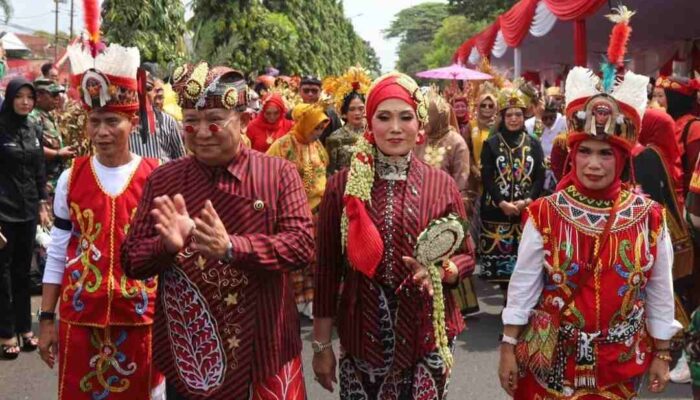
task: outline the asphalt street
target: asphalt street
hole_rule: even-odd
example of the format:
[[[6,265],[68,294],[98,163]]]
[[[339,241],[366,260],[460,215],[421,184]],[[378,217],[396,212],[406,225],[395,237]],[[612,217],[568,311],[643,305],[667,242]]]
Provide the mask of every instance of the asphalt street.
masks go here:
[[[498,336],[501,330],[500,313],[504,299],[499,291],[487,285],[479,283],[477,289],[480,296],[481,312],[468,319],[468,329],[458,337],[455,358],[456,363],[449,389],[449,399],[507,400],[508,398],[499,386],[496,373],[498,360]],[[22,353],[18,360],[12,361],[0,360],[0,400],[56,400],[57,384],[56,371],[48,369],[41,361],[38,354]],[[304,367],[308,396],[309,400],[326,400],[337,399],[337,391],[333,394],[327,392],[314,381],[311,366],[311,322],[304,318],[302,326],[303,352]],[[671,384],[663,394],[655,396],[643,394],[642,399],[691,399],[690,385]],[[33,297],[33,310],[39,309],[40,297]],[[335,347],[337,355],[337,342]]]

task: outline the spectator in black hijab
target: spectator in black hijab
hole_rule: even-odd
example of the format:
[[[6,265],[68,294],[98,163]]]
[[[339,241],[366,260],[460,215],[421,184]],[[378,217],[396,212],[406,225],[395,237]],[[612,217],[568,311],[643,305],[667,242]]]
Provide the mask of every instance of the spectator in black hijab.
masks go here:
[[[27,118],[35,104],[35,94],[33,85],[24,78],[15,78],[7,85],[6,98],[0,110],[0,228],[6,245],[0,250],[0,357],[8,359],[16,359],[20,350],[31,351],[35,350],[38,343],[31,330],[30,280],[29,276],[38,217],[42,224],[47,224],[49,220],[46,201],[44,161],[41,130]]]

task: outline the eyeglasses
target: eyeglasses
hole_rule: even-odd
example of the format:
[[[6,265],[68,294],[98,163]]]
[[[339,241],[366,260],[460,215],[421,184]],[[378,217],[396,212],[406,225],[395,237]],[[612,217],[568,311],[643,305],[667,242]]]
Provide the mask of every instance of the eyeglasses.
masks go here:
[[[483,108],[491,109],[495,108],[495,105],[493,104],[482,103],[481,105],[480,103],[480,108],[485,109]]]
[[[202,122],[208,123],[207,127],[210,133],[214,134],[219,132],[223,130],[231,121],[234,117],[231,117],[225,120],[223,124],[219,124],[214,122],[210,122],[206,120],[200,120],[196,122],[191,123],[187,122],[183,123],[183,128],[186,134],[193,134],[197,133]]]
[[[556,115],[543,115],[542,118],[543,121],[552,121],[556,119]]]

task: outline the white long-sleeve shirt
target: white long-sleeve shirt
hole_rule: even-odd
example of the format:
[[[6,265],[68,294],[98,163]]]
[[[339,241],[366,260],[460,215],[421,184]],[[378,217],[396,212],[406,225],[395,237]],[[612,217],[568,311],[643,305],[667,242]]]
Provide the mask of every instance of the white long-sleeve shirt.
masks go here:
[[[538,139],[540,140],[545,157],[551,156],[554,139],[562,132],[566,131],[567,127],[566,123],[566,119],[562,114],[558,113],[556,115],[556,119],[551,128],[546,126],[545,125],[541,137]],[[536,118],[533,117],[525,121],[525,127],[528,133],[533,135]]]
[[[47,259],[42,283],[61,284],[66,265],[66,256],[68,244],[71,236],[71,232],[54,227],[50,230],[51,242],[47,250]],[[91,157],[90,161],[98,179],[101,185],[109,195],[116,195],[122,192],[130,177],[141,161],[141,156],[132,155],[132,160],[128,163],[118,167],[107,167],[99,163],[95,157]],[[57,182],[54,200],[54,213],[58,218],[70,220],[70,209],[68,203],[68,185],[72,167],[62,172]]]
[[[517,262],[509,283],[507,305],[502,314],[502,320],[505,325],[526,325],[531,312],[537,304],[544,287],[545,276],[543,238],[532,222],[528,220],[524,227],[519,247]],[[671,240],[665,225],[658,239],[657,253],[649,280],[645,288],[646,296],[647,329],[653,338],[661,340],[669,340],[682,327],[679,322],[674,319],[674,298],[672,277],[673,251]]]

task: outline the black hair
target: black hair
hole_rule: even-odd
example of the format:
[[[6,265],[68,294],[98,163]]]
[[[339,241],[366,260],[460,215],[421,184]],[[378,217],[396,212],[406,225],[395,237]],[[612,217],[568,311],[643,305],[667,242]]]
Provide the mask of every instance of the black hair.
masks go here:
[[[361,94],[355,91],[352,91],[344,97],[343,102],[341,108],[341,115],[347,114],[349,110],[350,103],[355,99],[360,99],[364,105],[365,101],[365,97]]]
[[[688,96],[673,90],[668,89],[664,89],[667,100],[667,111],[670,116],[675,120],[687,114],[691,113],[695,102],[695,95]]]
[[[54,66],[53,63],[49,62],[42,64],[41,68],[41,72],[44,77],[48,77],[48,75],[51,69],[55,67]]]

